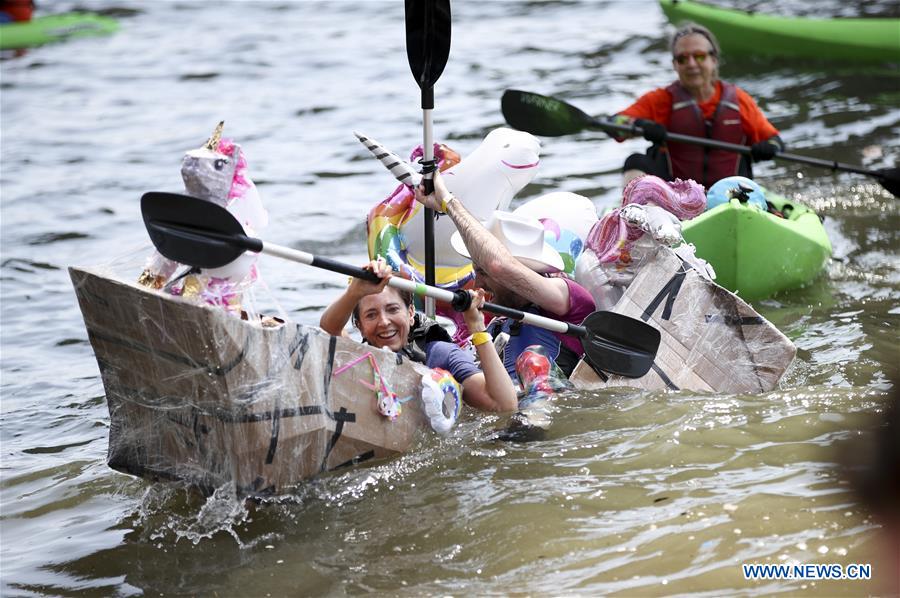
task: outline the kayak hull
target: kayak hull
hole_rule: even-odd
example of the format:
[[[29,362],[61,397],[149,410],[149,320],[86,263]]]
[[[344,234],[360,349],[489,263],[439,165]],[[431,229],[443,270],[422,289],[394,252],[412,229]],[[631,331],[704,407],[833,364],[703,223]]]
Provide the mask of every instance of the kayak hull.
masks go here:
[[[114,19],[91,13],[66,13],[64,14],[38,17],[26,22],[19,22],[0,25],[0,50],[16,49],[34,47],[71,38],[107,35],[114,33],[118,28],[118,24]]]
[[[683,237],[696,247],[696,254],[710,263],[715,270],[718,284],[738,294],[747,301],[755,301],[807,285],[820,274],[831,256],[832,247],[819,216],[807,207],[768,193],[768,200],[777,209],[786,214],[786,219],[763,211],[749,204],[742,204],[736,199],[716,207],[683,224]]]
[[[291,492],[299,482],[322,473],[366,461],[397,456],[409,450],[419,430],[431,427],[421,404],[423,374],[431,371],[389,352],[378,351],[345,338],[332,337],[319,329],[289,322],[274,321],[270,327],[242,320],[216,309],[86,269],[70,268],[69,272],[101,374],[110,415],[108,461],[111,468],[154,481],[176,480],[209,492],[230,484],[239,495],[267,496]],[[398,416],[393,420],[379,413],[373,385],[374,368],[367,355],[371,355],[388,387],[405,401]]]
[[[900,19],[884,18],[850,18],[828,19],[794,18],[721,8],[687,0],[660,0],[661,8],[670,22],[676,25],[683,21],[692,21],[705,26],[715,34],[726,53],[733,54],[785,56],[873,63],[882,62],[900,62]]]

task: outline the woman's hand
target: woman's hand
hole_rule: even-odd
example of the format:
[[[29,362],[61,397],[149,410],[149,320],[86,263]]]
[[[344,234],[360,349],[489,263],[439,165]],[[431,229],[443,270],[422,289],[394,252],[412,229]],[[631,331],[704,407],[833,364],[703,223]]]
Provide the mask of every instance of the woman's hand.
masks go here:
[[[485,302],[485,293],[483,289],[477,289],[466,291],[471,295],[472,299],[470,306],[463,314],[465,322],[470,334],[474,334],[478,332],[482,332],[486,330],[482,309]]]
[[[374,273],[382,280],[379,282],[372,282],[358,278],[352,278],[351,282],[346,292],[358,298],[379,293],[387,286],[389,280],[392,275],[392,270],[390,266],[382,256],[378,256],[375,260],[371,260],[368,264],[364,265],[363,269]]]

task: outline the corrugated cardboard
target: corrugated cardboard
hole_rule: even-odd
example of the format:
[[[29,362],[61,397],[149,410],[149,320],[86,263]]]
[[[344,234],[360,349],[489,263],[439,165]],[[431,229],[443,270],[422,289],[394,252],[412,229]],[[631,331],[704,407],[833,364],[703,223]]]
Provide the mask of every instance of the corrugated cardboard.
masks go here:
[[[794,358],[797,349],[790,340],[737,296],[700,275],[666,247],[660,247],[654,259],[643,266],[613,311],[644,320],[661,331],[662,341],[653,367],[649,373],[637,380],[612,375],[604,380],[584,360],[577,366],[570,379],[577,388],[597,388],[625,386],[656,390],[662,389],[740,393],[758,393],[772,390]]]
[[[318,329],[288,322],[270,328],[235,318],[214,307],[203,306],[131,283],[117,280],[92,271],[70,268],[70,273],[106,391],[111,420],[108,460],[112,468],[145,478],[183,480],[208,491],[231,482],[241,494],[277,494],[316,474],[362,461],[398,455],[409,449],[418,430],[429,425],[421,407],[421,376],[427,369],[395,355],[345,339],[332,337]],[[371,351],[389,387],[401,398],[412,397],[393,422],[377,412],[375,393],[362,382],[373,383],[373,371],[368,358],[335,377],[332,372]]]

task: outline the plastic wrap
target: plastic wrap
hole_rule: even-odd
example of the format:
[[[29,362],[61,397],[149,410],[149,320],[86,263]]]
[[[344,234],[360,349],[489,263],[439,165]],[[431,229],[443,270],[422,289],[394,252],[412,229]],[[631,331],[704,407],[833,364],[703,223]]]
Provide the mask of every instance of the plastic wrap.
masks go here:
[[[249,176],[247,162],[241,147],[232,140],[221,137],[225,121],[219,123],[204,146],[186,152],[182,159],[181,176],[187,195],[203,199],[226,208],[240,223],[247,235],[256,236],[268,225],[268,216],[255,185]],[[161,288],[171,294],[197,298],[203,302],[221,307],[236,315],[248,310],[243,300],[259,276],[256,264],[258,255],[247,252],[230,263],[218,268],[192,269],[190,273],[173,277],[181,265],[155,251],[148,257],[138,280],[142,285],[157,289]]]
[[[652,370],[643,377],[635,379],[613,376],[603,379],[586,363],[580,362],[569,378],[577,388],[594,388],[626,386],[655,390],[661,389],[739,393],[758,393],[773,390],[795,356],[796,348],[779,330],[734,294],[717,285],[692,267],[674,251],[659,245],[655,254],[645,256],[643,264],[612,311],[644,320],[660,330],[662,339]]]
[[[421,404],[422,378],[431,371],[396,354],[328,335],[319,329],[277,319],[246,321],[228,314],[225,310],[147,288],[127,279],[92,270],[70,268],[70,273],[102,377],[110,414],[108,465],[120,471],[155,480],[182,480],[208,491],[232,482],[240,494],[262,495],[282,493],[300,481],[320,473],[367,460],[394,456],[409,449],[419,428],[430,426]],[[386,386],[396,395],[400,411],[392,418],[380,414],[376,408]]]

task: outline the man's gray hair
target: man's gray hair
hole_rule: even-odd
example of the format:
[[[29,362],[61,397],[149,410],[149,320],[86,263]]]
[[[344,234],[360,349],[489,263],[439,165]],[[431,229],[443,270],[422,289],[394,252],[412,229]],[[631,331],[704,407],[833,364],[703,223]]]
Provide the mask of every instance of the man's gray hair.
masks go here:
[[[672,36],[670,40],[670,52],[674,55],[675,44],[679,39],[688,35],[696,34],[705,37],[710,43],[712,47],[712,54],[717,57],[721,55],[720,47],[716,38],[711,31],[699,24],[692,22],[682,22]]]

